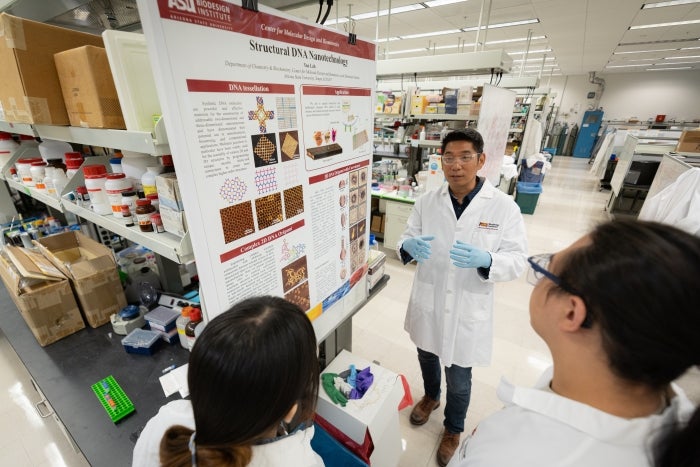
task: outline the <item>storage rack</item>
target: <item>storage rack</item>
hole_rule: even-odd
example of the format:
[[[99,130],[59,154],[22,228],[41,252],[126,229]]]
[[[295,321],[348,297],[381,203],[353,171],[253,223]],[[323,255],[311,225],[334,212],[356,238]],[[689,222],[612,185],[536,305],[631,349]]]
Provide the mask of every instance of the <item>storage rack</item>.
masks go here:
[[[69,181],[58,199],[37,191],[13,180],[9,176],[9,170],[19,158],[38,154],[37,148],[28,148],[24,150],[18,150],[2,169],[0,176],[5,179],[9,186],[59,212],[71,212],[87,221],[104,228],[120,236],[150,249],[156,254],[161,279],[166,290],[173,292],[181,292],[179,269],[177,265],[193,261],[194,257],[189,232],[182,238],[170,233],[141,232],[138,227],[128,227],[119,219],[109,215],[103,216],[69,199],[69,195],[75,188],[84,184],[83,171],[79,171]],[[156,124],[153,132],[105,129],[44,125],[35,125],[11,123],[0,121],[0,131],[87,145],[125,150],[158,156],[170,153],[163,119],[161,117]],[[90,163],[109,166],[107,156],[98,156],[89,158]]]

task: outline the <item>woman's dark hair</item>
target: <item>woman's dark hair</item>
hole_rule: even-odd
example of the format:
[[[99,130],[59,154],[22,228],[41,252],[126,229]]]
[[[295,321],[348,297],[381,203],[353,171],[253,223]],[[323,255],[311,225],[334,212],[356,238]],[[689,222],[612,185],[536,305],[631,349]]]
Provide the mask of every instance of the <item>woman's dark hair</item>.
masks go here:
[[[456,130],[451,132],[446,135],[442,142],[442,149],[441,153],[444,154],[448,143],[458,141],[464,141],[471,142],[476,152],[481,153],[483,152],[484,142],[482,135],[474,129],[469,128],[462,130]]]
[[[590,244],[572,251],[562,259],[559,277],[580,294],[593,325],[599,327],[602,338],[602,345],[614,373],[624,379],[661,390],[692,366],[700,364],[700,287],[697,282],[700,275],[700,238],[670,226],[652,222],[620,220],[599,225],[590,235]],[[671,427],[655,442],[656,466],[700,466],[700,409],[697,409],[686,427]]]
[[[189,360],[188,381],[196,428],[195,438],[197,461],[200,466],[220,465],[239,466],[247,465],[252,455],[251,445],[280,423],[297,402],[299,406],[296,419],[307,421],[313,417],[319,386],[319,371],[315,333],[310,321],[299,307],[279,297],[263,296],[242,301],[209,322],[194,346]],[[173,426],[166,432],[161,442],[160,455],[162,465],[171,466],[191,465],[191,456],[188,443],[193,430],[180,426]]]

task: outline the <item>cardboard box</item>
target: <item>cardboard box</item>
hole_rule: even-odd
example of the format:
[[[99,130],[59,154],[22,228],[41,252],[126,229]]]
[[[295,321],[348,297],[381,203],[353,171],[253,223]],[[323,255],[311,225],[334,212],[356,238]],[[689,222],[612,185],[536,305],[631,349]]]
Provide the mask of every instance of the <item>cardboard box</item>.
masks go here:
[[[54,61],[54,54],[85,45],[103,46],[102,37],[49,25],[16,17],[3,13],[0,16],[0,104],[2,108],[0,119],[9,122],[62,125],[68,125],[69,121]]]
[[[348,401],[346,407],[342,407],[332,402],[323,390],[319,391],[317,413],[322,417],[359,444],[363,443],[367,431],[373,440],[374,450],[370,457],[371,465],[389,467],[398,465],[401,449],[401,439],[398,415],[398,406],[404,395],[403,385],[398,375],[380,366],[356,356],[343,349],[322,373],[339,373],[348,369],[350,364],[354,364],[358,370],[370,367],[374,377],[373,384],[362,399]]]
[[[100,47],[84,46],[58,53],[54,55],[55,64],[62,90],[64,101],[71,125],[80,127],[95,128],[126,129],[114,82],[105,49]]]
[[[175,173],[174,172],[162,174],[156,176],[156,186],[158,193],[158,199],[160,207],[164,206],[177,211],[183,211],[184,207],[182,201],[182,197],[180,193],[178,181]]]
[[[160,213],[164,228],[168,232],[172,233],[181,237],[184,237],[187,232],[187,225],[184,211],[179,211],[171,209],[162,205],[160,207]]]
[[[695,130],[684,130],[680,138],[678,145],[676,149],[677,152],[700,152],[700,128]]]
[[[70,279],[81,309],[86,320],[91,327],[96,328],[110,321],[110,315],[118,312],[127,305],[126,300],[119,277],[116,264],[111,250],[103,245],[78,232],[67,232],[60,234],[42,238],[35,243],[45,256]]]
[[[384,233],[384,213],[373,213],[371,219],[370,230],[371,232]]]
[[[82,318],[68,279],[40,254],[14,246],[7,246],[0,258],[0,276],[17,308],[38,342],[43,347],[84,328],[85,324]]]

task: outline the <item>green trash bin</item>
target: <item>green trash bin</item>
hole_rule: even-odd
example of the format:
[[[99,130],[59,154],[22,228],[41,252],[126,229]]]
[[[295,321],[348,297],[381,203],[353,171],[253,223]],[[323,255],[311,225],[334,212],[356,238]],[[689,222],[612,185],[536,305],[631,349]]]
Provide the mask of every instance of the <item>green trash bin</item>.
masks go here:
[[[542,187],[540,183],[517,182],[517,191],[515,200],[523,214],[534,214],[539,196],[542,192]]]

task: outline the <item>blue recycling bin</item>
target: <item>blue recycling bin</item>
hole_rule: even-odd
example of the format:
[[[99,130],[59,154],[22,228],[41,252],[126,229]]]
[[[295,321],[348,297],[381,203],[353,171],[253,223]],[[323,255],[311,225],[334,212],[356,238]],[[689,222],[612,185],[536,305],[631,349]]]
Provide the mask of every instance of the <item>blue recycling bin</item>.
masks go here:
[[[543,181],[544,175],[542,172],[544,166],[544,162],[539,161],[532,165],[532,167],[528,167],[526,159],[523,159],[521,165],[521,169],[519,177],[519,181],[523,182],[532,183],[540,183]]]

